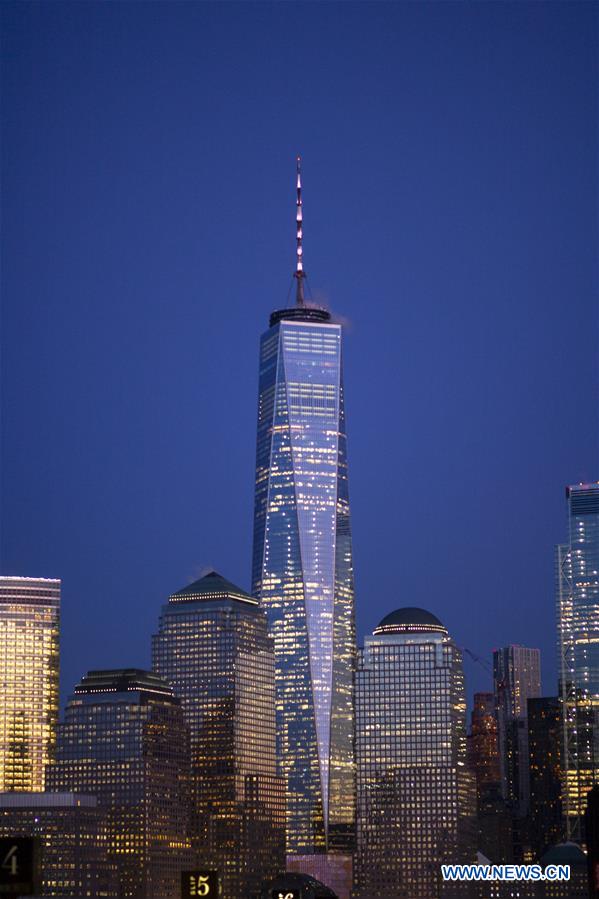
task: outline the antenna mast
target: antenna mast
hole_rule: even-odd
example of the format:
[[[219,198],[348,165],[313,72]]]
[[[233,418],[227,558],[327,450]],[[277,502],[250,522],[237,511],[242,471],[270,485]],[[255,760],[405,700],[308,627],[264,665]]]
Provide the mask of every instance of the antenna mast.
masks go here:
[[[296,252],[296,269],[293,276],[297,279],[296,296],[296,304],[299,308],[304,306],[304,291],[303,282],[305,277],[305,273],[303,269],[303,248],[302,243],[303,233],[302,204],[301,165],[301,157],[297,156],[297,189],[296,212],[296,239],[297,243]]]

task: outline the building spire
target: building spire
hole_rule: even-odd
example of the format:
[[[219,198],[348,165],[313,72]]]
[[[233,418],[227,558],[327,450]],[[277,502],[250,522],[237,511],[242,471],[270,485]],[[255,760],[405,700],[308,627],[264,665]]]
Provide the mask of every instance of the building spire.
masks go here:
[[[296,212],[296,238],[297,242],[296,253],[296,269],[294,275],[297,281],[296,294],[296,304],[299,308],[304,306],[304,291],[303,282],[305,277],[305,273],[303,269],[303,248],[302,244],[303,234],[302,203],[301,164],[301,157],[297,156],[297,189]]]

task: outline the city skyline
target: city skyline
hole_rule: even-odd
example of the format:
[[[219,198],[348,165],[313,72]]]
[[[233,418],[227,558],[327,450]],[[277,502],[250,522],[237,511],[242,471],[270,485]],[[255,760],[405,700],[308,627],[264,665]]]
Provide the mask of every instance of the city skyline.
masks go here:
[[[513,50],[523,112],[535,110],[534,129],[515,111],[515,138],[500,138],[515,188],[512,199],[500,199],[501,153],[490,153],[485,171],[475,167],[478,150],[467,155],[470,168],[456,168],[457,154],[468,151],[467,130],[450,137],[445,158],[466,185],[460,209],[461,236],[417,216],[421,203],[446,226],[457,196],[442,189],[448,174],[426,152],[421,167],[414,157],[428,148],[434,132],[418,133],[419,106],[407,101],[389,131],[390,146],[380,171],[350,145],[347,159],[284,119],[279,148],[265,153],[249,141],[250,175],[232,158],[201,157],[218,190],[196,178],[189,205],[177,191],[178,172],[167,175],[170,208],[152,167],[162,157],[149,154],[149,171],[130,165],[138,140],[127,135],[125,156],[109,156],[119,176],[130,176],[132,215],[153,183],[157,218],[141,221],[126,264],[118,252],[118,230],[97,244],[115,213],[98,194],[109,182],[100,168],[93,184],[85,167],[54,171],[66,208],[48,236],[49,196],[42,162],[29,150],[16,161],[10,148],[27,144],[42,99],[36,82],[17,77],[30,45],[41,47],[36,72],[50,75],[50,110],[63,87],[78,111],[85,98],[56,71],[54,53],[61,48],[81,65],[72,41],[88,27],[74,10],[55,48],[45,41],[44,28],[61,21],[59,12],[9,9],[11,56],[7,100],[14,111],[16,81],[28,99],[12,120],[5,197],[8,264],[4,274],[3,483],[3,573],[63,578],[63,696],[91,666],[149,663],[147,636],[165,594],[212,565],[248,588],[257,336],[270,309],[285,305],[292,252],[290,164],[299,149],[310,181],[312,294],[348,316],[346,367],[359,640],[392,605],[419,604],[438,614],[461,645],[486,658],[498,644],[541,645],[546,695],[555,692],[552,546],[562,537],[564,485],[597,477],[597,417],[581,413],[596,406],[596,340],[584,328],[595,315],[594,210],[587,186],[596,178],[588,113],[597,92],[587,84],[595,63],[584,13],[557,8],[517,14],[525,35],[541,24],[545,42],[524,50],[497,11],[477,11],[471,24],[483,47],[491,35]],[[426,82],[440,108],[444,99],[459,114],[458,93],[478,69],[478,58],[460,12],[450,32],[466,56],[454,79],[442,90],[437,67]],[[523,615],[502,622],[498,587],[484,582],[488,622],[473,625],[467,615],[474,596],[468,585],[509,558],[508,609],[524,606]],[[429,33],[440,48],[448,19],[440,9],[425,26],[417,10],[388,11],[387,16],[413,38]],[[37,227],[14,216],[16,184],[37,184],[43,195]],[[556,219],[578,222],[575,247],[542,224],[548,210],[535,178],[543,180]],[[557,86],[553,60],[564,29],[580,51],[577,62],[559,56],[575,87]],[[100,635],[104,607],[121,614],[121,626],[109,647],[85,638],[88,623]],[[388,394],[398,399],[386,417],[368,385],[374,358]],[[495,87],[495,113],[509,117],[512,82],[502,91],[494,79],[504,70],[496,63],[483,87]],[[69,111],[46,125],[49,151],[64,150]],[[377,445],[386,478],[378,485],[367,455],[383,420],[389,437]],[[488,142],[496,133],[481,92],[471,87]],[[175,548],[167,521],[184,510],[192,518]],[[521,211],[534,247],[517,231],[522,247],[504,235]],[[468,662],[468,693],[490,686],[488,677]],[[484,221],[493,223],[494,256],[472,231]],[[42,291],[35,272],[25,273],[17,243],[47,276]],[[579,355],[568,354],[556,336],[576,328]],[[142,243],[159,251],[168,287],[158,278]],[[129,112],[140,97],[133,79],[117,110]],[[173,71],[169,89],[194,64],[184,41],[181,68]],[[568,139],[557,136],[553,118],[570,109]],[[449,256],[469,244],[468,267],[452,267]],[[442,285],[423,266],[430,254],[445,273]],[[528,531],[512,509],[523,498],[530,519]],[[172,255],[161,241],[175,232],[183,252]],[[232,178],[225,218],[218,218],[226,177]],[[539,100],[530,60],[548,81]],[[258,226],[248,241],[243,220],[249,206]],[[190,159],[177,131],[177,155],[188,175]],[[467,579],[457,550],[466,544],[472,548]],[[452,348],[463,340],[473,348],[463,365]],[[167,52],[150,22],[142,38]],[[100,248],[104,282],[85,246]],[[187,362],[196,347],[184,331],[201,338],[196,368]],[[427,514],[422,492],[431,501],[441,495],[434,520]],[[226,478],[220,462],[225,446],[235,478]],[[84,82],[100,90],[96,71],[84,68]],[[39,445],[31,436],[32,420],[49,439]],[[110,34],[116,22],[107,14],[95,23]],[[308,20],[332,25],[326,12],[311,11]],[[582,161],[561,171],[558,182],[554,164],[575,158]],[[357,34],[359,13],[344,27],[349,38]],[[370,532],[376,532],[387,566],[379,561]],[[85,128],[72,136],[80,150],[89,136]],[[367,82],[358,100],[363,110],[372,82]],[[473,198],[481,188],[488,203],[483,210]],[[80,239],[72,230],[74,217],[84,222]],[[400,68],[392,70],[398,86],[406,87]],[[393,554],[396,526],[403,553]],[[412,54],[410,63],[425,77],[423,65]],[[21,356],[11,344],[25,334]],[[208,233],[201,205],[213,216]],[[109,510],[119,498],[120,522]],[[542,143],[549,159],[535,157]],[[429,552],[437,564],[422,567]],[[548,624],[535,626],[543,610]]]

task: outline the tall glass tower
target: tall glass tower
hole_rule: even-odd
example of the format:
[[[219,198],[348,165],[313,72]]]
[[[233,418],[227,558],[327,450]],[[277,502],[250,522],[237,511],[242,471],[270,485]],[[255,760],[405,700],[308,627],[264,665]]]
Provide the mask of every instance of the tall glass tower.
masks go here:
[[[271,313],[269,328],[261,338],[260,358],[252,588],[267,613],[270,633],[274,637],[277,727],[277,755],[281,772],[287,780],[287,853],[303,855],[351,848],[355,800],[353,748],[353,675],[355,659],[354,593],[343,386],[341,325],[332,321],[330,313],[305,302],[302,248],[302,190],[298,158],[297,187],[297,227],[296,306]]]
[[[44,789],[45,768],[54,758],[59,702],[59,625],[61,581],[57,579],[0,576],[0,791],[40,791]]]
[[[284,868],[285,850],[284,780],[277,773],[275,753],[274,664],[272,640],[268,637],[266,616],[256,600],[214,571],[173,594],[161,613],[158,633],[153,638],[153,666],[179,696],[191,737],[191,766],[192,834],[199,865],[219,872],[221,883],[220,899],[235,899],[255,894],[262,882]]]
[[[566,491],[568,506],[568,538],[566,543],[558,545],[556,555],[556,572],[558,631],[558,646],[560,665],[560,690],[563,714],[563,798],[568,838],[583,842],[582,816],[586,805],[586,794],[597,780],[599,773],[599,483],[572,485]]]
[[[442,861],[458,863],[474,857],[475,781],[466,767],[466,702],[461,654],[444,625],[427,610],[411,607],[399,609],[384,617],[360,651],[356,679],[356,742],[358,797],[356,866],[353,896],[357,899],[437,899],[450,894],[439,880]]]
[[[166,682],[152,672],[135,669],[91,671],[83,677],[68,700],[63,721],[59,726],[56,760],[47,769],[47,789],[52,793],[78,793],[96,796],[99,809],[105,812],[108,861],[115,866],[120,899],[171,899],[178,894],[182,871],[192,868],[193,856],[188,836],[189,818],[188,790],[190,758],[189,734],[180,702]]]

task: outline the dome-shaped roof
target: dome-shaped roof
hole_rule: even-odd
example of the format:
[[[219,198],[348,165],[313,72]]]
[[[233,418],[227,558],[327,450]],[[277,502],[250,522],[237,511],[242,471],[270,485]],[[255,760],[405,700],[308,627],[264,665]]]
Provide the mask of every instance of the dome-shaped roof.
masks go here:
[[[587,857],[579,846],[572,842],[567,842],[555,845],[547,850],[541,859],[542,865],[555,864],[587,865]]]
[[[433,614],[423,609],[415,607],[405,607],[394,611],[385,617],[375,629],[374,634],[409,632],[419,631],[424,632],[429,631],[446,633],[446,629],[440,620]]]

